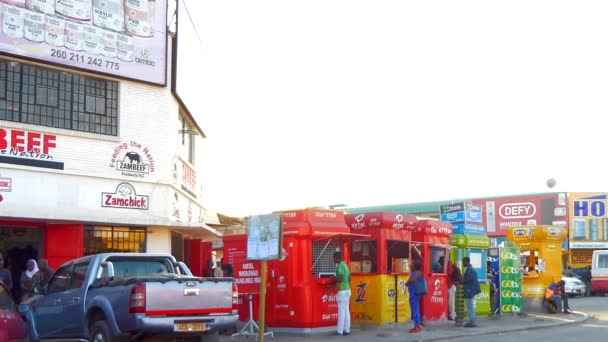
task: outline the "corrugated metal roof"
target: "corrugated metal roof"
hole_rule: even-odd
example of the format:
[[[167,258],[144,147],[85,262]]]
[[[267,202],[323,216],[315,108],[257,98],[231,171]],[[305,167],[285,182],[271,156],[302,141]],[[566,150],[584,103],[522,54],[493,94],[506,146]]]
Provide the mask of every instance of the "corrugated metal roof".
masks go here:
[[[520,197],[541,195],[556,194],[559,192],[544,192],[542,193],[531,193],[514,195],[510,195],[487,197],[475,198],[455,199],[429,202],[425,202],[401,204],[382,205],[366,207],[344,208],[343,210],[348,213],[355,214],[369,212],[397,212],[407,214],[412,214],[439,213],[440,206],[449,204],[474,200],[496,199],[501,198]]]

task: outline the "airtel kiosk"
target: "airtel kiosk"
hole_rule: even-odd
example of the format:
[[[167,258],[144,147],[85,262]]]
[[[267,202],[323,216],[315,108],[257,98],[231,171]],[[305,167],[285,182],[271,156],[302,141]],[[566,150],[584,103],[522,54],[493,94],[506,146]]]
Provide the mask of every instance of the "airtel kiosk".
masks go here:
[[[351,313],[353,323],[362,324],[383,325],[391,323],[401,323],[409,321],[411,316],[407,291],[405,284],[409,278],[410,270],[410,257],[411,235],[417,221],[416,216],[392,212],[372,212],[368,213],[352,214],[345,215],[346,224],[350,227],[351,233],[366,234],[371,238],[351,241],[350,245],[351,297]]]

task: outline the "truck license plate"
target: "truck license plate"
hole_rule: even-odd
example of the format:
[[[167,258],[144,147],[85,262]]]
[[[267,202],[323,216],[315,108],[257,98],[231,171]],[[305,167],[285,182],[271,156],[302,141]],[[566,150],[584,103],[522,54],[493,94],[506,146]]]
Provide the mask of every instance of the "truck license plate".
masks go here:
[[[174,329],[178,332],[198,332],[205,331],[209,329],[207,324],[203,322],[182,322],[180,323],[175,323]]]

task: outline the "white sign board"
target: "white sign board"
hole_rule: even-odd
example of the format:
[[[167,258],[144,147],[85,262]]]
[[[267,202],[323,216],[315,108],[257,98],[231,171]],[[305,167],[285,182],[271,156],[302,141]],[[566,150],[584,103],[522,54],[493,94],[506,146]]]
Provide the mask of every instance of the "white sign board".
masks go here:
[[[249,217],[247,233],[248,237],[247,244],[247,260],[276,260],[280,259],[281,246],[282,242],[282,214],[267,214],[265,215],[257,215]]]

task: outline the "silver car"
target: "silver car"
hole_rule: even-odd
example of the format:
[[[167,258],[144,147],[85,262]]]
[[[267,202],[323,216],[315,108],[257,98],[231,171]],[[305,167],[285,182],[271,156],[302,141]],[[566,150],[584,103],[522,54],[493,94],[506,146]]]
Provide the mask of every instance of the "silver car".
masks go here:
[[[565,283],[565,292],[569,295],[573,296],[580,295],[584,295],[586,292],[586,285],[582,281],[575,277],[572,277],[562,276],[562,279]]]

